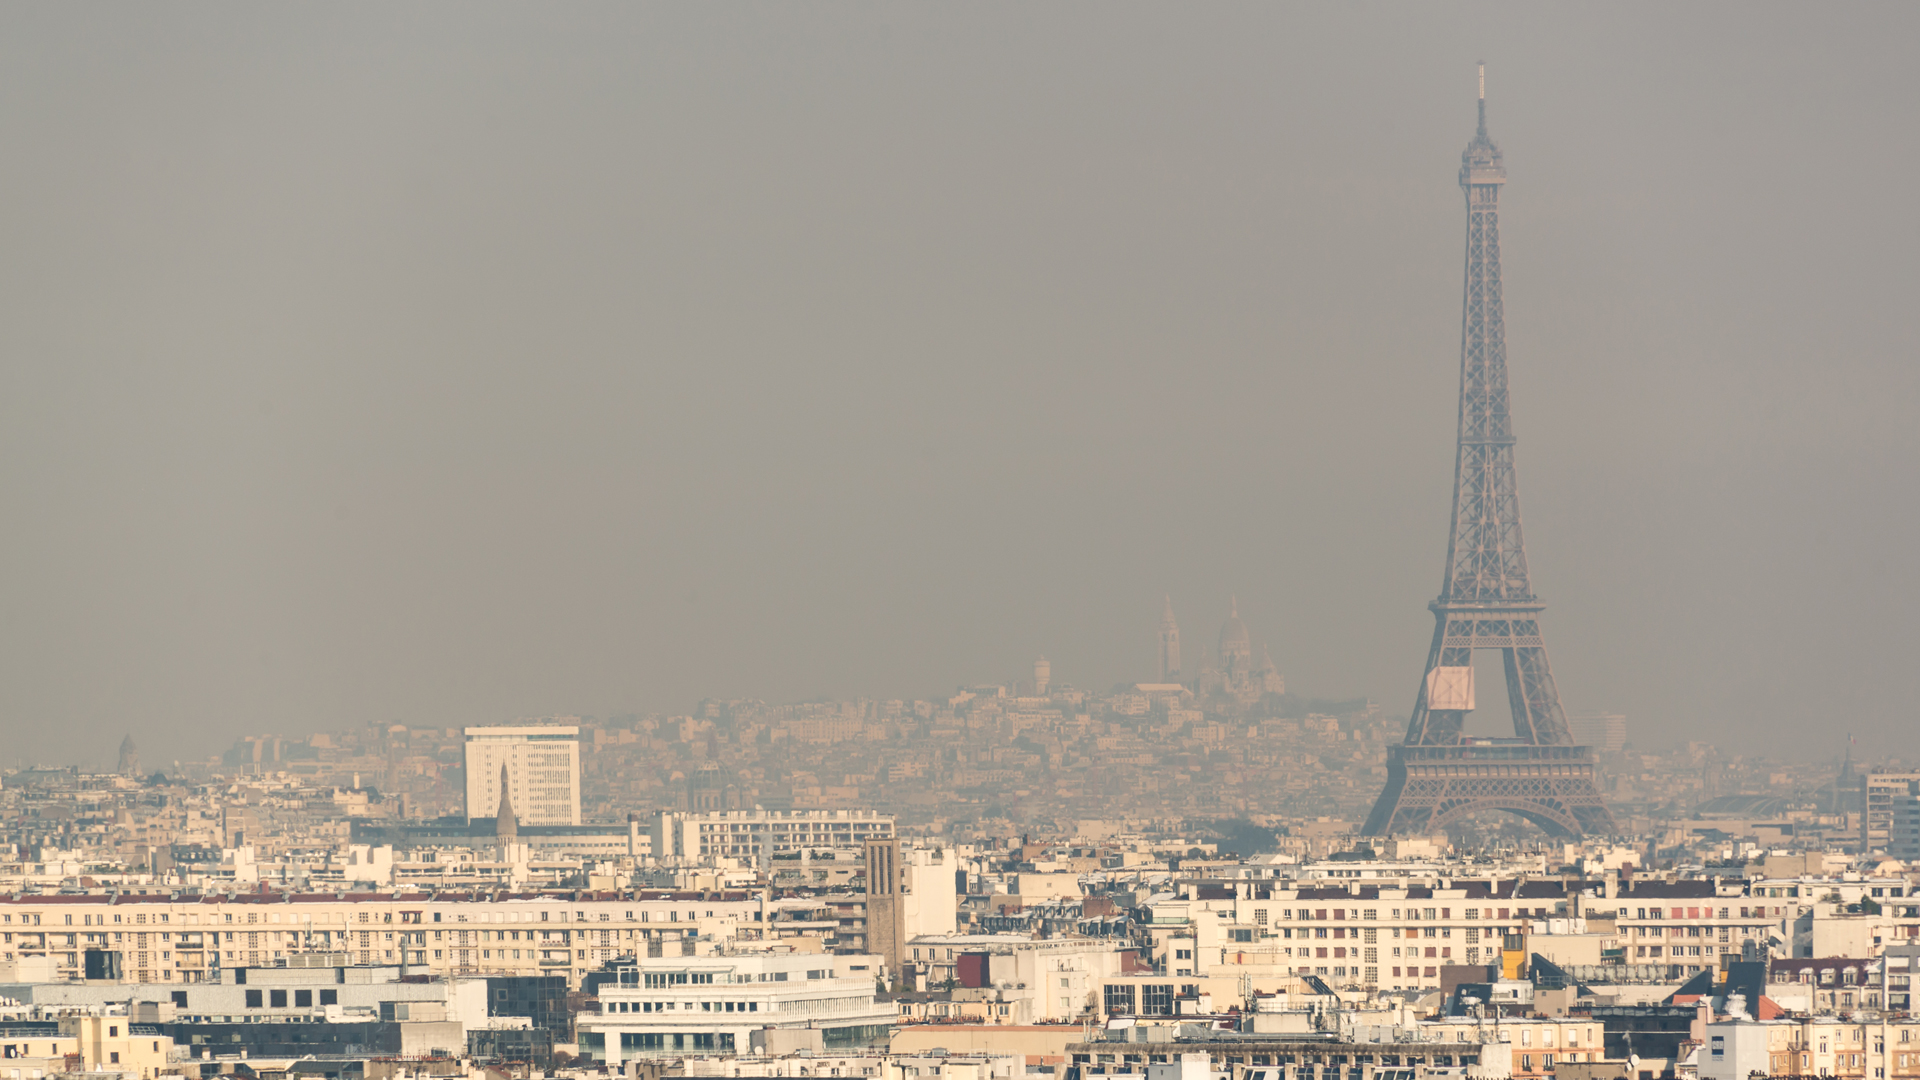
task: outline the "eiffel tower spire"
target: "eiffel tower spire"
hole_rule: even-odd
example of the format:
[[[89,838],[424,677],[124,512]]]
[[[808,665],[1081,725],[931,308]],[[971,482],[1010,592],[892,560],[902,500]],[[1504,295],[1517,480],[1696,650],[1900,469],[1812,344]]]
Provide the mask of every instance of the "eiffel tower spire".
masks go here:
[[[1444,578],[1439,596],[1429,606],[1436,618],[1436,630],[1404,744],[1390,755],[1388,784],[1364,829],[1370,835],[1443,826],[1449,818],[1483,808],[1510,810],[1562,835],[1611,830],[1613,822],[1594,785],[1591,750],[1574,745],[1549,665],[1537,616],[1543,607],[1531,589],[1522,535],[1504,330],[1498,202],[1507,177],[1500,151],[1487,133],[1484,64],[1481,68],[1477,132],[1463,153],[1459,180],[1468,206],[1455,484]],[[1499,746],[1461,736],[1466,714],[1476,707],[1472,654],[1479,648],[1501,651],[1515,737]],[[1452,766],[1484,758],[1502,762],[1463,770]]]

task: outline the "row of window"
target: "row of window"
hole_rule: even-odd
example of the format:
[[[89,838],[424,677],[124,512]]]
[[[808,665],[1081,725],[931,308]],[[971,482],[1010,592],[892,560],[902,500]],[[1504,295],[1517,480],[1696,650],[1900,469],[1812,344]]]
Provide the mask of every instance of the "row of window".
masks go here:
[[[297,989],[290,991],[283,989],[247,989],[245,993],[245,1008],[289,1008],[289,993],[292,997],[292,1007],[309,1008],[314,1006],[316,990],[308,989]],[[338,992],[334,989],[319,989],[318,994],[318,1004],[322,1006],[338,1004]],[[174,991],[172,997],[175,1005],[183,1008],[187,1007],[187,991]]]
[[[1279,919],[1290,921],[1375,921],[1378,917],[1378,909],[1314,908],[1279,908]],[[1533,908],[1475,908],[1463,908],[1462,918],[1473,921],[1516,918],[1548,918],[1551,913],[1545,907]],[[1432,921],[1453,919],[1451,907],[1409,908],[1396,908],[1389,909],[1389,921]],[[1268,920],[1268,908],[1255,908],[1254,913],[1255,922],[1264,926]]]
[[[736,1049],[734,1034],[729,1032],[709,1033],[705,1032],[677,1033],[638,1032],[634,1033],[620,1033],[620,1044],[623,1049],[646,1050],[697,1050],[732,1051]]]
[[[760,1012],[758,1000],[738,1002],[730,1001],[719,1002],[709,1001],[693,1002],[611,1001],[606,1004],[608,1013],[643,1013],[648,1014],[677,1010],[691,1010],[697,1007],[702,1012]]]
[[[429,921],[424,911],[401,911],[398,920],[394,919],[395,912],[362,911],[352,912],[353,917],[324,913],[317,917],[306,917],[303,924],[289,913],[285,923],[310,926],[315,921],[364,924],[375,923],[469,922],[466,915],[456,912],[433,911]],[[577,911],[570,913],[563,911],[539,911],[537,921],[532,911],[483,912],[471,921],[614,922],[614,913]],[[96,914],[82,912],[78,926],[170,924],[172,915],[166,912],[125,914]],[[207,914],[206,924],[254,924],[283,922],[280,912],[246,911],[241,919],[231,912]],[[663,914],[663,921],[682,921],[683,912],[677,908],[624,910],[625,921],[649,922],[653,913]],[[27,912],[0,912],[0,925],[43,925],[44,913]],[[688,922],[703,917],[699,908],[689,907],[683,913]],[[190,926],[203,922],[198,914],[185,914],[181,921]],[[74,914],[62,914],[58,925],[76,925]],[[704,918],[718,917],[715,909],[705,909]]]

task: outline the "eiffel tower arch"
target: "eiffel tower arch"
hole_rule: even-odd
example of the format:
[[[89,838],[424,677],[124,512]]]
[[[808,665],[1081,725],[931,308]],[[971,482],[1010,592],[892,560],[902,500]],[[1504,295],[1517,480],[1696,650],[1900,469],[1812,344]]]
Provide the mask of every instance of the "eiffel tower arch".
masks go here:
[[[1445,577],[1439,597],[1429,605],[1437,624],[1405,740],[1389,751],[1387,783],[1362,830],[1367,836],[1432,831],[1484,810],[1500,810],[1519,815],[1557,836],[1575,836],[1615,832],[1614,821],[1598,790],[1592,749],[1575,745],[1554,682],[1539,622],[1543,606],[1531,589],[1522,535],[1507,374],[1500,264],[1498,198],[1506,179],[1501,153],[1487,134],[1483,66],[1477,134],[1463,154],[1460,176],[1468,213],[1456,472]],[[1465,717],[1477,705],[1472,654],[1482,649],[1501,652],[1514,737],[1484,740],[1463,735]]]

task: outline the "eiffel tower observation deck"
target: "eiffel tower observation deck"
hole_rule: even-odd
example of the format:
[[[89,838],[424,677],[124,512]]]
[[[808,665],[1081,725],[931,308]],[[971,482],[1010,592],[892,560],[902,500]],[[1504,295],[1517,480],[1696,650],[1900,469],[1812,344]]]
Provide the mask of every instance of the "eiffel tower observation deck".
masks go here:
[[[1467,234],[1456,471],[1445,575],[1439,596],[1429,606],[1436,618],[1434,637],[1404,743],[1389,750],[1388,781],[1362,831],[1367,835],[1427,833],[1487,809],[1515,813],[1558,837],[1612,833],[1615,823],[1597,788],[1593,751],[1575,744],[1554,683],[1538,619],[1544,606],[1532,591],[1522,536],[1504,334],[1498,204],[1506,173],[1500,151],[1487,134],[1484,66],[1480,68],[1479,129],[1462,156],[1460,181],[1467,203]],[[1465,716],[1475,708],[1473,651],[1496,648],[1502,655],[1515,737],[1491,739],[1463,735]]]

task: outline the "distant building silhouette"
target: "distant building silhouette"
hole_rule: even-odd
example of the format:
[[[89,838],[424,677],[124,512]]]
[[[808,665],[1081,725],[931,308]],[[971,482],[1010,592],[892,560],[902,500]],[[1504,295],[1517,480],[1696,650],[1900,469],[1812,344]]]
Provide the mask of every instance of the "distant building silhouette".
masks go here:
[[[1171,605],[1170,594],[1166,598],[1160,626],[1160,683],[1176,683],[1181,681],[1182,669],[1181,651],[1179,631]]]
[[[130,734],[127,734],[120,745],[118,756],[118,772],[125,776],[137,776],[139,772],[139,758],[137,748]]]
[[[1237,690],[1251,678],[1252,670],[1250,636],[1237,611],[1237,596],[1232,601],[1231,613],[1220,631],[1219,641],[1220,669],[1228,690]]]
[[[1285,683],[1284,678],[1271,659],[1268,647],[1264,642],[1261,661],[1254,675],[1254,682],[1262,694],[1281,694],[1285,692]]]
[[[738,787],[728,782],[728,775],[717,762],[709,758],[685,776],[685,794],[675,802],[684,804],[684,809],[698,813],[741,809],[741,798]]]

